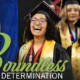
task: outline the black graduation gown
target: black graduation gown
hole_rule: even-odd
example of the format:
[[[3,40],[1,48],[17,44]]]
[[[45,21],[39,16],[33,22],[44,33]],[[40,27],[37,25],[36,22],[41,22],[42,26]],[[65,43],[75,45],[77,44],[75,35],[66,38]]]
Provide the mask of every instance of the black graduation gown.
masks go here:
[[[72,71],[71,61],[69,56],[66,50],[67,49],[65,49],[62,47],[60,47],[62,46],[57,43],[55,43],[54,51],[53,54],[54,54],[53,57],[53,61],[55,64],[60,60],[62,60],[64,62],[66,60],[68,60],[68,63],[65,64],[65,68],[66,68],[64,72],[63,73],[63,79],[53,79],[56,80],[73,80],[73,76]],[[28,55],[25,60],[26,63],[29,62],[29,55]],[[15,60],[17,63],[18,57],[18,53]],[[29,53],[27,54],[30,54],[30,50]],[[60,66],[62,65],[61,63]]]
[[[73,72],[74,74],[73,75],[74,75],[74,80],[80,80],[80,77],[79,76],[80,76],[80,73],[77,72],[77,71],[80,71],[80,70],[78,66],[74,67],[74,65],[79,65],[78,59],[76,58],[76,60],[74,62],[76,62],[76,64],[73,64],[73,62],[72,62]],[[74,58],[72,58],[72,46],[70,46],[67,48],[67,50],[70,57],[70,59],[73,59],[71,61],[73,61]],[[76,70],[76,73],[75,73]],[[73,54],[74,55],[74,53]],[[75,75],[75,74],[77,74]]]
[[[57,29],[57,33],[56,40],[55,41],[61,45],[61,42],[60,33],[59,29]]]
[[[70,59],[71,59],[71,52],[72,46],[69,46],[67,49]]]

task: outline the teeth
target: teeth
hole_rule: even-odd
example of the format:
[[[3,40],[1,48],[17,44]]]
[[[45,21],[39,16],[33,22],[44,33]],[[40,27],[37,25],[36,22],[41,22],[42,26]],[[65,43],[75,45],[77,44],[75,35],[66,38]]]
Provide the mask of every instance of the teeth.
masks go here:
[[[41,31],[41,28],[38,27],[34,27],[34,30],[37,31]]]
[[[39,27],[35,27],[35,29],[41,29]]]

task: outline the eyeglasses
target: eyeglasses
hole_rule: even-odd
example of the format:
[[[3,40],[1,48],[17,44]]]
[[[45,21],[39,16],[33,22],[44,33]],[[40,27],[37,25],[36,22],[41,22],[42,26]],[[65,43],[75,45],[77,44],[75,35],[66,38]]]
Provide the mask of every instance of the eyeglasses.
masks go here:
[[[48,19],[40,18],[41,19],[34,18],[30,18],[31,21],[34,25],[38,20],[39,24],[45,24],[47,20]]]

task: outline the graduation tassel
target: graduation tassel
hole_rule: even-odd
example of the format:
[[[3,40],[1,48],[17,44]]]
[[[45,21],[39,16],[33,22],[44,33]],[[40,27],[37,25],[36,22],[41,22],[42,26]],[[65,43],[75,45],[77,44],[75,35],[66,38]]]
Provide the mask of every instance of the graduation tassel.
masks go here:
[[[60,12],[61,12],[63,0],[61,0],[60,8]]]
[[[31,17],[31,11],[29,15],[29,21]]]
[[[27,37],[25,35],[27,27],[27,25],[24,30],[23,38],[23,42],[25,42],[26,44],[27,40],[25,37]],[[29,21],[31,17],[31,11],[29,14]]]
[[[26,42],[27,41],[25,37],[25,32],[26,34],[27,25],[24,30],[23,38],[23,42]]]

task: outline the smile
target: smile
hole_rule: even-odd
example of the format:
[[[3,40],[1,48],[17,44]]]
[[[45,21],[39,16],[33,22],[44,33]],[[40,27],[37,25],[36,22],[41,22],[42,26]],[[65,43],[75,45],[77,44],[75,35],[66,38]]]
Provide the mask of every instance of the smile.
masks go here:
[[[34,27],[34,30],[38,32],[41,31],[41,28],[37,27]]]
[[[71,16],[71,18],[75,18],[75,16]]]

